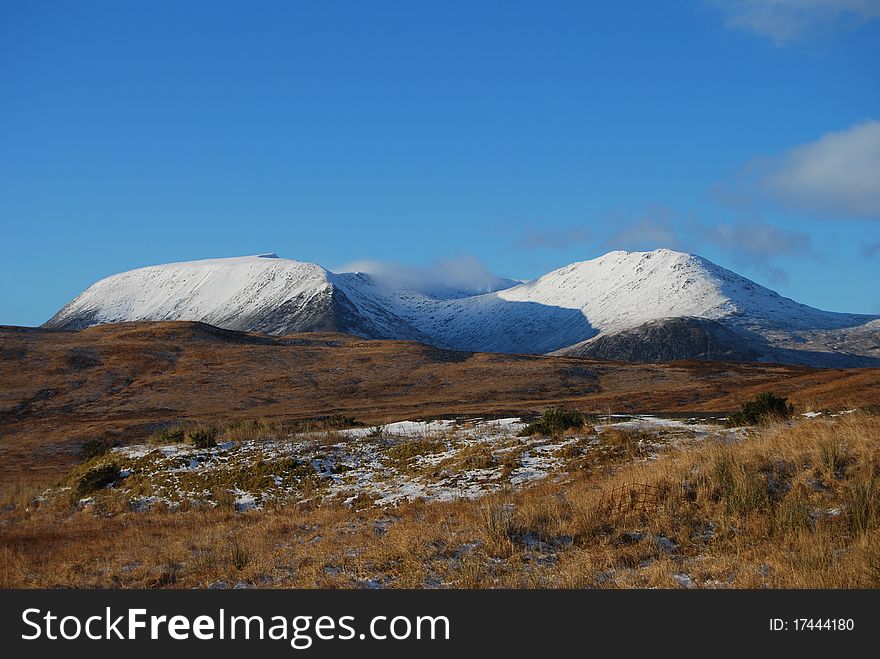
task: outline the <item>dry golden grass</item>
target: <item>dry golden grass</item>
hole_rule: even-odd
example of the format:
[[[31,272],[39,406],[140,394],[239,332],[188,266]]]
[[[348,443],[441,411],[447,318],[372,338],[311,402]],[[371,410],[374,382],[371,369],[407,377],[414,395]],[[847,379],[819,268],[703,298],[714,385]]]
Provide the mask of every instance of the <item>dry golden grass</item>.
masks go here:
[[[599,470],[576,472],[519,491],[509,490],[475,500],[403,503],[388,509],[331,505],[316,507],[290,505],[237,514],[228,507],[131,512],[123,496],[103,498],[99,507],[79,511],[63,500],[29,506],[36,489],[21,483],[5,490],[0,526],[0,584],[4,587],[204,587],[218,582],[266,587],[662,587],[864,588],[880,586],[880,417],[856,413],[831,419],[804,420],[751,431],[745,439],[732,444],[709,442],[687,450],[669,451],[653,462],[619,462]]]

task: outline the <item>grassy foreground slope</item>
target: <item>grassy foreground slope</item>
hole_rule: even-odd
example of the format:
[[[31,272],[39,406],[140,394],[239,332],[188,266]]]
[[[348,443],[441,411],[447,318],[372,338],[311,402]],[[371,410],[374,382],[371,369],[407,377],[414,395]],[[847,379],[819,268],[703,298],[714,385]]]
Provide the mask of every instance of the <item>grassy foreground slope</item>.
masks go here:
[[[402,502],[394,506],[356,509],[341,504],[268,506],[262,511],[237,512],[227,507],[131,512],[122,501],[80,510],[62,498],[37,507],[27,506],[34,492],[21,491],[5,500],[0,534],[3,556],[0,585],[7,587],[97,586],[120,587],[286,587],[586,587],[831,588],[880,586],[880,416],[856,412],[838,416],[799,420],[751,430],[735,442],[706,440],[685,450],[670,447],[655,460],[633,462],[625,456],[589,469],[573,470],[524,489],[446,502]]]

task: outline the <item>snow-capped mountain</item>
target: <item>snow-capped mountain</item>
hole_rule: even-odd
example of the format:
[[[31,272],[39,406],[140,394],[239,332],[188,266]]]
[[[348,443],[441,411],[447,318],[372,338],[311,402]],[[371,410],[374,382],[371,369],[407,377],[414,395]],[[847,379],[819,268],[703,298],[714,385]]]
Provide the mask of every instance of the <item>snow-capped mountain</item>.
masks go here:
[[[197,320],[223,328],[277,334],[316,331],[340,331],[368,337],[393,336],[401,338],[428,340],[413,328],[409,328],[397,317],[389,317],[377,308],[366,314],[353,304],[335,283],[337,276],[319,265],[279,258],[274,253],[257,256],[201,260],[140,268],[102,279],[59,311],[45,326],[49,328],[78,329],[98,324],[128,321]]]
[[[534,280],[480,295],[451,294],[446,297],[396,288],[365,273],[333,273],[317,265],[267,255],[187,262],[141,268],[102,279],[60,310],[45,326],[50,328],[77,329],[101,323],[141,320],[197,320],[225,328],[279,334],[308,331],[342,331],[369,338],[413,339],[444,348],[475,351],[575,354],[600,358],[652,361],[687,358],[774,361],[831,366],[880,365],[880,317],[825,312],[795,302],[696,255],[663,249],[650,252],[616,252],[558,269]]]

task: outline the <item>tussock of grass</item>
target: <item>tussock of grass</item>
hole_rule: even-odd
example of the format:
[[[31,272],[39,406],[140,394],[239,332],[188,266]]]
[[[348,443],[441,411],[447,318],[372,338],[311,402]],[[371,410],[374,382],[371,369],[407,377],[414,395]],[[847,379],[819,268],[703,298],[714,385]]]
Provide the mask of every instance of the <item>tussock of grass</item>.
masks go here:
[[[766,478],[754,464],[743,461],[736,449],[729,447],[718,448],[711,457],[709,467],[704,475],[706,491],[712,502],[721,506],[727,515],[744,517],[753,512],[763,510],[769,503],[769,491]]]
[[[864,535],[877,528],[880,517],[880,484],[874,474],[855,480],[847,485],[843,493],[843,505],[846,512],[846,520],[852,535]]]
[[[389,447],[385,450],[385,455],[388,461],[400,467],[404,468],[412,464],[415,459],[421,456],[440,453],[446,450],[446,445],[441,441],[429,439],[415,439],[396,444]]]
[[[522,446],[517,446],[504,451],[497,455],[497,459],[501,469],[501,477],[509,477],[515,470],[521,466],[521,462],[523,451]]]
[[[492,468],[498,465],[498,459],[489,448],[481,444],[472,444],[461,449],[453,456],[441,461],[437,466],[437,470],[462,471],[466,471]]]
[[[837,437],[831,436],[826,439],[819,441],[817,445],[818,461],[819,466],[821,467],[826,478],[836,478],[841,477],[846,464],[846,458],[843,446]]]
[[[504,498],[490,497],[478,507],[482,539],[487,550],[492,554],[506,556],[511,552],[512,548],[511,538],[517,528],[515,524],[515,511],[514,504]]]
[[[646,433],[635,430],[631,430],[616,428],[607,428],[600,436],[602,444],[610,448],[613,454],[620,455],[630,458],[635,458],[640,457],[643,453],[643,444],[651,438]]]

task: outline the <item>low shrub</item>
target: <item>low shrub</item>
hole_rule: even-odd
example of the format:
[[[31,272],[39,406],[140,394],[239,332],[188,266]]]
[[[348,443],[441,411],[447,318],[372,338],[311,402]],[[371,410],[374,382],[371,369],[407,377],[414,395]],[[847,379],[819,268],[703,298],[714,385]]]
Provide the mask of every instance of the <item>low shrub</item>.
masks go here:
[[[218,433],[218,427],[199,427],[186,431],[186,442],[197,448],[202,449],[216,446],[216,440]]]
[[[566,410],[560,407],[555,407],[545,411],[539,419],[526,425],[520,433],[521,436],[529,436],[538,434],[543,435],[556,435],[571,430],[579,430],[583,428],[586,423],[586,418],[581,412]]]
[[[793,414],[793,407],[787,403],[787,398],[777,396],[771,392],[763,392],[752,399],[741,404],[741,409],[729,415],[727,425],[733,427],[761,424],[776,420],[785,420]]]
[[[115,483],[120,479],[120,468],[114,463],[113,463],[94,468],[85,473],[78,481],[76,487],[76,493],[80,496],[86,496]]]
[[[87,460],[99,457],[109,452],[112,447],[111,442],[105,439],[92,439],[85,441],[81,448],[81,455]]]

